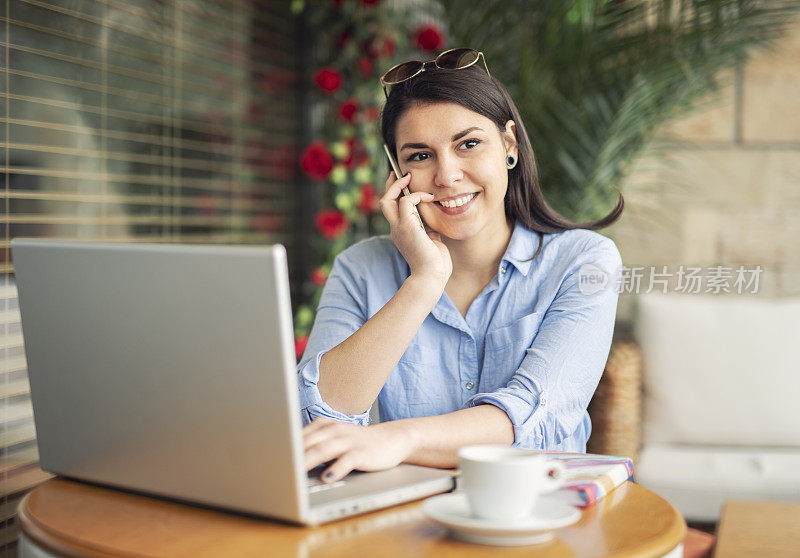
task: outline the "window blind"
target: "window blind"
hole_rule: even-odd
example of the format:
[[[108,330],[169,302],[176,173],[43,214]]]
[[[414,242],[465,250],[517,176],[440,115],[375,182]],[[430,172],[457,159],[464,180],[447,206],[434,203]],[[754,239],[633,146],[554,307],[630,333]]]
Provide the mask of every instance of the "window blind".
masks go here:
[[[21,496],[48,476],[39,469],[21,326],[9,244],[17,236],[128,242],[215,243],[284,243],[291,254],[297,236],[290,223],[298,205],[293,188],[300,130],[296,90],[299,86],[295,24],[286,2],[227,0],[0,0],[0,153],[2,157],[0,267],[0,551],[13,552],[16,538],[15,511]]]

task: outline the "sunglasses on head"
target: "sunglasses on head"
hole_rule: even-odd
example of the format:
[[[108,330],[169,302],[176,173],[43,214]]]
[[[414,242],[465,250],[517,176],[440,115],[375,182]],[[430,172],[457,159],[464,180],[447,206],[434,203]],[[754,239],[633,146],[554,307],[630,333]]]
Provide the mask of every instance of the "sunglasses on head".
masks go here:
[[[455,48],[443,52],[434,59],[426,62],[416,61],[409,61],[396,65],[386,72],[380,79],[385,94],[388,99],[387,86],[397,84],[417,76],[431,66],[441,69],[462,69],[474,65],[480,57],[488,74],[491,78],[483,53],[471,48]]]

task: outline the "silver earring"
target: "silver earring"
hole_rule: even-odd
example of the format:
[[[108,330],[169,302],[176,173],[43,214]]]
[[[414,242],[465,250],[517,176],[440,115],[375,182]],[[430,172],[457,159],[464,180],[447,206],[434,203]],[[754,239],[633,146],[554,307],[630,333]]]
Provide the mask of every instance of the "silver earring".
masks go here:
[[[506,159],[507,167],[508,169],[512,169],[515,167],[516,163],[516,159],[513,155],[509,154]]]

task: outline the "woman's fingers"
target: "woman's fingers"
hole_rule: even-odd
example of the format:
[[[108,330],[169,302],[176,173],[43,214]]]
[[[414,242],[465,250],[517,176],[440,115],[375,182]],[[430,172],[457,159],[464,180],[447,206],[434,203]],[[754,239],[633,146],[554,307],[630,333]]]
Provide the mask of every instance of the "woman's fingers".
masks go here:
[[[357,449],[359,438],[365,434],[364,427],[348,424],[343,424],[331,419],[317,420],[304,427],[304,450],[306,470],[309,471],[323,464],[330,464],[322,476],[323,482],[334,482],[342,478],[359,465],[359,453]]]
[[[396,176],[394,172],[395,171],[390,171],[389,175],[385,183],[384,191],[387,191],[393,182],[397,180]]]
[[[325,463],[339,457],[349,449],[349,443],[347,437],[338,437],[336,438],[330,438],[316,444],[305,451],[306,468],[307,472],[321,464]]]
[[[313,433],[326,426],[331,424],[335,424],[339,421],[325,417],[320,417],[315,419],[310,423],[304,427],[302,431],[304,439]]]
[[[399,195],[399,191],[403,189],[401,188],[406,185],[410,182],[411,176],[410,172],[405,175],[399,179],[395,175],[394,171],[391,171],[387,180],[385,184],[385,194],[394,193],[391,195],[395,198]]]
[[[325,423],[322,427],[308,433],[304,432],[304,449],[305,451],[317,444],[336,435],[343,426],[338,421],[334,421],[329,423]]]
[[[408,173],[400,179],[395,178],[394,172],[392,171],[386,183],[384,196],[381,198],[391,199],[395,199],[399,196],[402,189],[410,183],[411,177],[411,173]]]
[[[322,473],[322,478],[324,482],[335,482],[340,480],[357,467],[358,463],[353,451],[343,454],[339,459],[338,459]]]
[[[405,203],[413,205],[417,205],[423,201],[427,202],[432,200],[435,196],[427,192],[414,192],[409,195],[404,195],[400,198],[399,202],[401,206]]]
[[[398,180],[393,180],[395,174],[392,172],[387,183],[386,191],[379,201],[379,206],[387,219],[391,226],[395,224],[398,218],[398,213],[397,198],[401,195],[402,189],[410,183],[411,175],[410,173]]]
[[[399,201],[399,219],[408,218],[413,219],[417,226],[419,222],[414,212],[415,212],[414,207],[423,202],[430,202],[434,199],[435,195],[425,192],[416,192],[402,196]]]
[[[379,202],[381,209],[391,226],[395,227],[401,218],[404,222],[408,217],[418,222],[414,207],[423,202],[431,202],[436,197],[432,194],[427,192],[413,192],[408,195],[403,194],[403,189],[410,184],[411,175],[410,173],[398,180],[394,180],[394,172],[392,172],[387,182],[386,192]]]

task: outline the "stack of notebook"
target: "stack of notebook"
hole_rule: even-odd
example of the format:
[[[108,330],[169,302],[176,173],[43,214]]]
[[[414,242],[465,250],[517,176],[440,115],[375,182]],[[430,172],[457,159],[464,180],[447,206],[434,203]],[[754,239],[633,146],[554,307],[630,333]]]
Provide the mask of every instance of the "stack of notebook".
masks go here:
[[[575,453],[551,451],[543,451],[549,460],[558,460],[565,468],[567,473],[564,486],[558,490],[548,495],[571,505],[583,508],[592,505],[618,486],[627,480],[633,480],[633,463],[630,458],[604,455]]]

